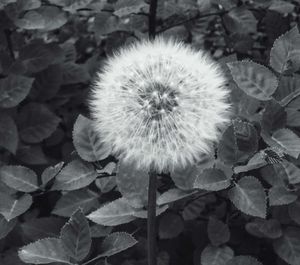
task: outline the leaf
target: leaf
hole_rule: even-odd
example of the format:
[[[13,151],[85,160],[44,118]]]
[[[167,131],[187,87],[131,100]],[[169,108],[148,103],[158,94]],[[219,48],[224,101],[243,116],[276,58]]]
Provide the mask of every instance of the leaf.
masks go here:
[[[109,145],[105,144],[101,141],[101,137],[98,132],[94,130],[93,122],[89,119],[88,119],[81,115],[79,115],[74,125],[73,132],[73,143],[77,152],[82,159],[89,162],[93,162],[104,159],[109,156],[111,152],[111,148]]]
[[[62,169],[64,165],[64,163],[63,161],[53,166],[48,167],[43,171],[41,176],[42,182],[44,186],[51,180],[56,177],[56,176]]]
[[[194,200],[186,206],[185,207],[182,214],[184,221],[193,220],[199,217],[201,213],[205,208],[205,201],[201,200],[203,199],[201,198]]]
[[[260,182],[254,177],[250,176],[246,176],[237,182],[235,186],[229,191],[228,195],[230,199],[237,208],[243,212],[249,215],[265,218],[266,216],[266,195],[263,187]]]
[[[233,258],[234,254],[233,250],[229,247],[228,246],[224,246],[218,247],[209,245],[205,247],[201,254],[201,265],[226,265],[229,260]]]
[[[288,13],[290,13],[294,10],[295,6],[294,4],[281,0],[276,0],[269,6],[269,10],[275,11],[280,13],[284,15]]]
[[[26,192],[32,192],[38,189],[37,175],[34,171],[28,168],[21,166],[2,166],[0,169],[0,177],[3,182],[10,187],[16,190]]]
[[[228,242],[230,238],[230,233],[228,225],[217,219],[213,217],[210,217],[208,223],[207,231],[208,233],[208,237],[212,245],[217,247]]]
[[[139,209],[135,209],[134,213],[133,214],[134,216],[138,218],[142,218],[147,219],[148,217],[148,212],[147,210]],[[160,215],[168,209],[168,205],[163,205],[165,206],[157,207],[156,208],[156,216],[159,216]]]
[[[135,212],[134,208],[132,208],[124,198],[120,198],[116,200],[104,205],[97,210],[91,213],[87,216],[87,218],[96,223],[101,225],[110,226],[114,226],[129,222],[137,218],[133,216]]]
[[[245,227],[248,233],[257,237],[262,238],[270,238],[272,239],[279,238],[282,234],[281,226],[279,221],[275,219],[273,219],[265,220],[256,218],[254,221],[247,223]]]
[[[125,163],[120,160],[116,176],[116,181],[118,188],[122,195],[133,207],[138,208],[145,206],[147,203],[148,185],[149,179],[148,172],[144,170],[140,170],[136,169],[133,165],[129,163]]]
[[[2,239],[6,237],[13,229],[15,226],[17,222],[17,219],[15,219],[8,221],[2,216],[0,214],[0,239]]]
[[[222,190],[230,186],[230,179],[227,178],[223,171],[219,169],[212,168],[210,169],[204,169],[202,173],[198,175],[195,181],[194,188],[202,189],[210,191],[217,191]]]
[[[295,222],[300,225],[300,203],[299,201],[295,201],[295,202],[289,205],[288,206],[288,212],[291,219]]]
[[[148,4],[140,0],[121,0],[123,1],[118,1],[114,6],[115,12],[114,10],[114,15],[118,16],[119,17],[125,17],[129,15],[134,13],[138,13],[146,8],[148,8]],[[143,12],[147,12],[146,10]]]
[[[171,177],[177,187],[183,190],[189,190],[194,189],[194,184],[198,174],[201,172],[201,168],[200,170],[197,166],[193,166],[189,165],[188,166],[180,168],[178,168],[173,172],[171,173]]]
[[[18,160],[19,160],[25,164],[32,165],[44,165],[49,163],[49,162],[44,152],[43,151],[42,146],[38,145],[22,145],[22,146],[18,148],[16,156]]]
[[[57,29],[61,27],[66,23],[67,23],[67,18],[65,12],[63,12],[60,8],[53,6],[41,6],[40,8],[26,12],[24,16],[14,21],[16,26],[17,26],[23,29],[30,30],[34,30],[36,29],[40,30],[49,31]]]
[[[28,143],[38,143],[47,138],[55,131],[60,121],[60,119],[48,109],[45,105],[38,103],[29,103],[21,109],[20,114],[18,118],[19,122],[20,136],[22,140]]]
[[[17,9],[21,11],[25,11],[35,9],[40,7],[41,5],[41,1],[39,0],[18,0],[17,3]]]
[[[262,129],[267,132],[269,133],[281,128],[285,127],[287,118],[287,114],[285,110],[279,103],[274,100],[270,100],[267,104],[262,117]]]
[[[117,30],[118,30],[119,25],[119,21],[117,17],[111,14],[113,13],[110,12],[99,12],[95,17],[93,30],[94,30],[97,35],[105,35],[113,32]]]
[[[1,192],[0,195],[0,213],[4,216],[7,221],[9,221],[27,211],[30,207],[32,203],[32,198],[29,194],[25,194],[20,197],[19,199],[15,199],[9,195]]]
[[[91,236],[94,238],[104,237],[111,233],[111,232],[113,229],[113,227],[108,227],[96,224],[95,224],[90,227],[91,232]]]
[[[292,192],[287,190],[285,187],[281,186],[273,186],[269,191],[269,200],[270,206],[286,205],[291,203],[298,199],[296,194]]]
[[[236,256],[226,263],[226,265],[264,265],[255,258],[251,256]]]
[[[20,102],[24,100],[28,94],[32,85],[34,79],[18,75],[17,75],[12,74],[7,77],[2,79],[0,79],[0,107],[3,108],[9,108],[17,106]]]
[[[198,192],[199,191],[185,191],[175,188],[174,189],[170,189],[167,191],[161,194],[157,199],[157,205],[161,206],[162,205],[174,202],[181,199],[185,198],[194,194]]]
[[[258,152],[252,157],[250,159],[246,165],[238,166],[234,167],[234,173],[237,174],[243,172],[245,172],[262,167],[266,165],[267,165],[267,163],[265,159],[264,153],[261,151],[259,152]]]
[[[102,193],[106,193],[112,190],[117,185],[116,182],[116,176],[113,176],[109,177],[104,177],[96,179],[95,183],[98,188],[100,189]]]
[[[46,264],[54,262],[60,262],[70,264],[69,259],[66,253],[65,253],[60,239],[54,238],[45,238],[29,244],[21,248],[18,253],[19,257],[22,261],[26,263],[37,264]]]
[[[88,163],[78,160],[74,160],[71,162],[60,171],[57,175],[54,183],[52,187],[52,190],[74,190],[82,188],[87,186],[95,180],[97,176],[97,174],[92,165]]]
[[[72,1],[67,1],[68,3],[68,5],[64,6],[64,8],[63,9],[71,13],[77,13],[75,12],[79,9],[83,9],[84,8],[94,0],[70,0]]]
[[[273,247],[276,254],[282,259],[289,264],[294,265],[298,265],[300,262],[300,228],[289,227],[288,228],[284,230],[283,235],[282,237],[278,239],[273,242]]]
[[[269,70],[265,67],[259,64],[255,63],[251,61],[242,61],[236,62],[227,63],[232,75],[233,79],[236,83],[240,89],[241,89],[248,95],[257,99],[264,101],[270,100],[272,95],[275,91],[278,85],[278,81],[275,75]]]
[[[63,76],[62,77],[63,83],[64,85],[69,84],[83,83],[87,83],[90,79],[91,78],[89,73],[87,70],[86,66],[82,64],[77,64],[72,62],[68,62],[61,65],[62,69]]]
[[[137,242],[134,237],[133,238],[130,234],[123,232],[116,232],[107,236],[104,240],[101,247],[101,255],[97,256],[99,257],[109,257],[125,250],[137,244]]]
[[[274,140],[278,146],[278,147],[283,149],[284,152],[296,158],[298,158],[298,157],[300,153],[300,139],[295,133],[288,129],[280,129],[276,131],[275,131],[272,136],[272,140]]]
[[[81,209],[74,212],[68,222],[64,226],[61,230],[60,238],[63,246],[66,252],[69,256],[73,258],[77,261],[81,261],[86,257],[90,250],[92,241],[91,239],[91,235],[88,222],[83,213]]]
[[[26,221],[21,224],[21,228],[24,235],[27,239],[32,240],[36,240],[47,237],[55,237],[59,236],[60,232],[60,230],[64,224],[65,222],[63,219],[55,217],[42,217],[40,218],[34,218],[30,220]]]
[[[282,35],[277,39],[275,41],[270,53],[270,65],[273,69],[282,74],[287,71],[295,71],[299,69],[300,63],[300,47],[299,49],[300,41],[300,35],[297,26],[295,26],[289,31]]]
[[[16,154],[16,152],[18,144],[18,131],[15,123],[13,119],[8,115],[4,113],[0,113],[0,147],[3,147],[9,151],[13,154]]]
[[[232,9],[228,12],[228,13],[224,15],[223,19],[225,27],[231,32],[241,33],[244,34],[255,33],[257,29],[257,21],[252,12],[247,9],[243,7],[236,7]]]
[[[293,100],[300,90],[299,88],[300,84],[300,76],[295,74],[296,75],[290,76],[281,76],[278,87],[273,95],[276,100],[283,106]]]
[[[183,220],[180,215],[173,213],[169,212],[161,216],[159,222],[159,226],[158,230],[159,236],[161,239],[169,239],[177,237],[183,230],[184,228],[184,224]]]
[[[56,203],[55,207],[52,212],[52,214],[65,217],[70,217],[74,211],[75,211],[79,208],[81,208],[84,214],[85,213],[89,212],[92,208],[96,208],[99,206],[98,199],[99,196],[95,193],[89,190],[83,189],[81,190],[77,190],[71,191],[61,196],[59,200]]]

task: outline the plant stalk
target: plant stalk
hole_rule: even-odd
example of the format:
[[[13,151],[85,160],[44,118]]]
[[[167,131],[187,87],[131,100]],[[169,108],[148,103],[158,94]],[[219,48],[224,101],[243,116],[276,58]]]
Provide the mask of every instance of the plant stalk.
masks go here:
[[[159,0],[150,0],[149,15],[149,21],[148,19],[149,27],[149,39],[154,39],[156,34],[156,19],[157,1]]]
[[[147,231],[148,257],[148,265],[155,265],[157,264],[156,251],[156,187],[157,177],[156,172],[151,170],[149,173],[149,177],[148,198],[148,202],[147,223]]]

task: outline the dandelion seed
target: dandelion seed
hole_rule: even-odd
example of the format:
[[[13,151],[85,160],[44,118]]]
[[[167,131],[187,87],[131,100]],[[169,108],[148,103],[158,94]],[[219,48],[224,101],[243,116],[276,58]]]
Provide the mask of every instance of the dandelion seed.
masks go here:
[[[154,41],[146,41],[137,43],[123,49],[107,60],[105,67],[98,75],[94,83],[90,102],[91,112],[95,121],[96,128],[102,136],[103,141],[111,144],[114,154],[129,162],[133,162],[139,168],[149,169],[151,167],[159,171],[172,170],[178,167],[183,167],[198,160],[203,154],[211,151],[212,143],[218,139],[221,129],[229,122],[230,106],[228,99],[229,92],[226,86],[226,80],[220,68],[203,51],[196,51],[184,44],[159,38]]]

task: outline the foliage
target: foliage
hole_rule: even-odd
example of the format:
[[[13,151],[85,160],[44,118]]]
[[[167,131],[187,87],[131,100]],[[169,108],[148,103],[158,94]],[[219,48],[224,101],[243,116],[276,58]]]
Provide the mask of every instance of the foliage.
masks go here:
[[[106,57],[120,46],[148,36],[149,0],[1,0],[0,5],[0,221],[0,264],[106,264],[146,264],[147,172],[137,171],[111,156],[111,147],[103,144],[100,136],[95,133],[87,107],[89,86],[96,70],[102,67]],[[158,224],[158,264],[229,265],[300,264],[300,203],[298,199],[300,184],[300,64],[299,1],[289,0],[250,1],[246,0],[187,0],[158,0],[156,32],[190,43],[193,47],[206,49],[221,65],[228,78],[233,111],[232,122],[224,132],[213,154],[201,157],[198,164],[158,176],[157,206]]]

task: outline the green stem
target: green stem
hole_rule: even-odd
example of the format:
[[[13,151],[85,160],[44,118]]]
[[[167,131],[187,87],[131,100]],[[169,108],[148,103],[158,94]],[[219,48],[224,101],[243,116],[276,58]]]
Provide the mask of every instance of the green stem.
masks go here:
[[[156,187],[157,177],[156,172],[151,170],[149,173],[149,177],[148,198],[148,203],[147,224],[147,230],[148,250],[148,265],[155,265],[157,264],[156,253]]]
[[[154,39],[156,34],[156,16],[157,4],[157,0],[152,0],[150,1],[149,14],[149,21],[148,19],[149,27],[149,37],[150,39]]]

